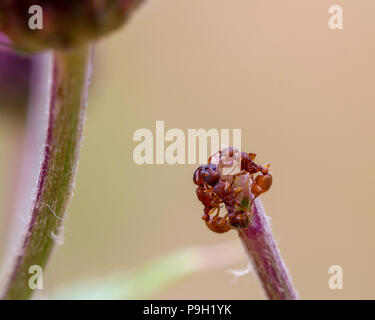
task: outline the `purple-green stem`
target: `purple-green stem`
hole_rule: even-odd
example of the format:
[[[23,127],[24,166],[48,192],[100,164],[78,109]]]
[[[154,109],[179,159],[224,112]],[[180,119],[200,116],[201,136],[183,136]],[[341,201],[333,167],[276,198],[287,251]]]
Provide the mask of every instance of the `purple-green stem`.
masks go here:
[[[287,269],[281,257],[280,253],[273,237],[268,217],[259,199],[256,199],[252,206],[251,222],[248,228],[239,230],[239,235],[245,250],[251,261],[254,269],[268,298],[272,300],[293,300],[298,299],[298,295],[292,284],[291,278]]]
[[[62,51],[53,51],[52,83],[50,93],[51,97],[48,112],[48,123],[41,168],[31,214],[21,245],[16,254],[15,258],[6,274],[5,289],[1,297],[5,299],[29,299],[34,291],[29,286],[29,268],[34,265],[38,265],[44,270],[57,238],[62,231],[66,210],[71,198],[78,162],[85,111],[91,64],[91,45],[84,46]]]

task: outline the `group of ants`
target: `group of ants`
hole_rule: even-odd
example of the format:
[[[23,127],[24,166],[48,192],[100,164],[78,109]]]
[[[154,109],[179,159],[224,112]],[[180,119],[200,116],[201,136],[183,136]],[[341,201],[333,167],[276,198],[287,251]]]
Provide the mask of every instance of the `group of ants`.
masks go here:
[[[208,164],[199,166],[194,173],[193,180],[197,186],[196,193],[198,198],[204,206],[204,212],[202,218],[210,230],[219,233],[225,233],[232,229],[243,229],[249,226],[250,222],[252,205],[255,199],[263,193],[269,190],[272,184],[272,175],[269,170],[269,164],[263,165],[259,165],[254,162],[256,154],[241,152],[241,163],[240,172],[234,176],[229,180],[221,175],[218,166],[212,163],[212,155],[208,160]],[[243,186],[234,186],[234,183],[238,177],[245,174],[249,176],[251,183],[250,189],[252,197],[251,201],[244,201],[238,197],[239,193],[243,192]],[[227,212],[224,216],[220,216],[220,208],[224,203]],[[233,147],[226,151],[229,157],[233,157],[234,152]],[[221,160],[223,150],[218,152]]]

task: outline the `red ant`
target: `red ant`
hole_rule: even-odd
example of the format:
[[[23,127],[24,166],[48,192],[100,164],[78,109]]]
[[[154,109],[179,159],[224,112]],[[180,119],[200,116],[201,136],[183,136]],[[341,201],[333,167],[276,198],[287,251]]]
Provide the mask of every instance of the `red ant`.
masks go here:
[[[255,153],[249,153],[241,152],[241,172],[233,176],[233,177],[241,175],[245,173],[249,173],[251,178],[253,182],[251,186],[251,191],[254,196],[251,203],[260,195],[265,192],[269,190],[272,184],[272,175],[268,169],[270,165],[268,164],[263,165],[259,165],[254,162],[256,155]],[[219,151],[219,157],[221,160],[223,153],[233,158],[235,150],[233,147],[229,147],[229,148],[223,151]],[[211,164],[212,159],[214,155],[213,155],[208,159],[208,163]],[[261,173],[258,175],[254,178],[255,173]]]
[[[204,213],[202,217],[209,229],[218,233],[223,233],[228,231],[232,228],[239,229],[245,228],[250,224],[249,213],[249,209],[255,199],[261,194],[269,190],[272,183],[272,174],[268,171],[269,165],[260,166],[254,163],[256,154],[241,152],[241,172],[233,176],[231,183],[224,179],[220,179],[220,173],[217,165],[211,163],[214,155],[208,159],[208,164],[201,166],[194,172],[193,181],[198,186],[196,190],[198,198],[204,205]],[[238,193],[242,192],[242,188],[232,188],[237,177],[249,173],[252,183],[250,188],[253,198],[250,203],[243,205],[237,198]],[[219,217],[220,207],[223,203],[227,209],[227,213],[224,217]],[[235,150],[231,147],[224,151],[229,157],[233,157]],[[219,162],[222,156],[222,151],[219,151]],[[235,207],[240,207],[240,209],[235,211]],[[254,178],[255,173],[261,173],[258,175]],[[212,214],[216,211],[215,215]]]
[[[236,199],[237,194],[242,191],[240,188],[233,190],[230,183],[221,180],[216,183],[214,187],[204,183],[198,186],[196,191],[198,198],[204,205],[204,213],[202,217],[209,229],[218,233],[223,233],[228,231],[232,228],[243,228],[247,227],[250,221],[246,212],[247,211],[240,211],[234,212],[235,205],[239,205]],[[222,204],[225,204],[228,212],[225,216],[221,217],[220,215],[220,208]],[[199,176],[199,170],[195,176],[195,177]],[[199,179],[193,179],[198,183]]]
[[[220,198],[214,191],[213,185],[215,185],[220,180],[220,175],[218,171],[216,165],[211,164],[201,166],[194,172],[193,179],[194,183],[198,186],[196,192],[198,199],[203,203],[204,207],[204,213],[201,219],[205,220],[207,226],[213,231],[219,233],[223,233],[229,231],[230,229],[229,225],[228,225],[226,216],[221,218],[219,215],[220,211],[220,207],[223,202]],[[216,216],[211,216],[216,209],[217,211]]]
[[[251,186],[251,191],[254,196],[251,203],[260,195],[265,192],[269,190],[272,184],[272,175],[268,169],[270,165],[266,164],[263,166],[255,164],[254,161],[257,154],[251,153],[247,153],[241,152],[241,170],[248,172],[251,176],[253,182]],[[260,174],[254,178],[254,174],[258,173],[259,171]]]

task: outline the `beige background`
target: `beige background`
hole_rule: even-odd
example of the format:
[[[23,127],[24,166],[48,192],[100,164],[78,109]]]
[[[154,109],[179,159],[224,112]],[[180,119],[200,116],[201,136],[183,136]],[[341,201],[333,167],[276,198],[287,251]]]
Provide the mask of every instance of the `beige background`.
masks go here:
[[[259,160],[271,162],[274,181],[271,191],[262,197],[263,203],[272,219],[273,229],[301,297],[309,299],[375,298],[374,192],[375,174],[374,128],[375,28],[375,2],[371,0],[352,1],[302,0],[235,0],[164,0],[147,2],[133,18],[128,26],[97,44],[94,79],[90,94],[88,114],[76,188],[65,229],[65,244],[57,251],[48,268],[46,286],[50,288],[84,277],[105,275],[113,271],[131,269],[152,258],[185,246],[218,243],[237,238],[235,232],[219,235],[209,232],[200,219],[202,208],[196,198],[192,181],[193,165],[136,166],[132,159],[133,148],[137,145],[132,139],[133,132],[141,127],[154,130],[155,120],[165,120],[166,129],[211,128],[242,128],[243,150],[259,154]],[[235,284],[225,268],[194,275],[153,298],[242,299],[264,299],[254,275],[246,276]],[[4,205],[6,160],[11,148],[7,133],[8,124],[1,120],[0,156],[2,209]],[[336,3],[344,5],[344,31],[333,31],[328,28],[328,7]],[[328,287],[328,267],[335,263],[344,268],[344,290],[332,292]],[[245,261],[233,267],[244,267]]]

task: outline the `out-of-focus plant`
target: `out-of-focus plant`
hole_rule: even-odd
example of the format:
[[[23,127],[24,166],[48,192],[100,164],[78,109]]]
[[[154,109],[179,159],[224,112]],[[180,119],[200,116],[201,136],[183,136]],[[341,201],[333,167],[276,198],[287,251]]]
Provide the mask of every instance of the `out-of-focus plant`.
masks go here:
[[[54,299],[144,299],[150,298],[183,279],[195,273],[229,266],[242,259],[242,250],[233,243],[226,243],[217,245],[190,247],[178,250],[164,256],[158,257],[150,261],[133,271],[127,272],[121,272],[102,277],[99,279],[90,279],[86,281],[81,281],[59,288],[50,294],[47,298]]]
[[[0,31],[6,35],[7,39],[0,42],[11,48],[35,54],[32,58],[38,60],[35,66],[40,72],[34,72],[30,79],[32,84],[39,83],[44,90],[39,90],[37,96],[33,96],[28,105],[40,106],[28,115],[27,125],[30,129],[26,138],[23,158],[28,160],[30,152],[37,152],[38,148],[26,146],[34,140],[29,137],[39,134],[40,127],[45,127],[44,142],[41,152],[41,166],[33,177],[37,177],[32,198],[22,209],[23,213],[13,212],[13,218],[19,226],[14,229],[18,235],[12,234],[14,239],[7,250],[7,258],[1,283],[1,297],[7,299],[28,299],[33,291],[29,286],[29,268],[34,265],[45,267],[54,246],[58,242],[63,226],[64,217],[71,197],[76,173],[85,113],[87,94],[90,76],[93,41],[102,36],[120,27],[141,1],[137,0],[88,0],[76,1],[44,0],[37,2],[43,11],[43,29],[33,29],[29,27],[29,8],[35,4],[30,0],[5,0],[0,2]],[[19,198],[28,198],[29,194],[20,194]],[[48,53],[37,53],[42,50],[49,50]],[[41,122],[39,126],[35,125],[35,119]],[[42,74],[46,68],[49,74]],[[26,181],[18,181],[23,185]]]
[[[142,1],[138,0],[40,0],[37,5],[43,9],[43,28],[29,28],[29,10],[34,4],[34,0],[1,0],[0,5],[0,29],[7,37],[0,36],[0,46],[7,48],[0,53],[0,65],[3,76],[0,80],[0,95],[5,99],[0,104],[24,114],[28,105],[25,140],[23,144],[23,164],[19,175],[17,193],[12,200],[17,203],[13,208],[9,244],[0,285],[0,297],[6,299],[29,299],[34,291],[29,285],[30,267],[37,265],[44,269],[54,247],[60,240],[65,214],[71,198],[76,174],[83,127],[93,51],[93,41],[120,27]],[[223,174],[227,161],[220,157],[212,157],[208,165],[200,167],[194,175],[194,181],[198,186],[197,194],[205,207],[204,220],[211,230],[222,233],[237,228],[241,240],[267,295],[271,299],[296,299],[297,295],[272,235],[265,212],[257,197],[271,186],[272,179],[267,166],[259,166],[254,163],[253,154],[244,154],[239,174],[233,175]],[[154,262],[129,275],[120,274],[101,281],[69,287],[69,296],[62,291],[52,297],[68,298],[141,298],[146,297],[176,280],[193,272],[232,262],[231,253],[220,247],[218,251],[200,248],[183,250]],[[224,218],[218,215],[222,202],[228,211]],[[12,50],[23,51],[24,56],[16,56]],[[36,161],[35,153],[40,151],[40,161]],[[77,297],[72,296],[72,291],[77,293]],[[31,199],[28,193],[33,190]]]
[[[10,115],[22,120],[23,120],[26,114],[26,109],[30,87],[29,77],[31,72],[32,64],[32,58],[29,56],[16,53],[12,50],[5,46],[0,46],[0,115]],[[1,34],[0,36],[0,43],[1,41]]]
[[[33,52],[54,48],[55,49],[64,49],[82,45],[84,43],[88,43],[119,28],[127,19],[133,10],[136,9],[143,0],[83,0],[79,1],[73,0],[39,0],[37,3],[32,0],[4,0],[0,2],[0,28],[13,42],[13,46],[20,49]],[[30,29],[29,22],[30,17],[29,10],[37,4],[43,11],[43,22],[42,29]]]

